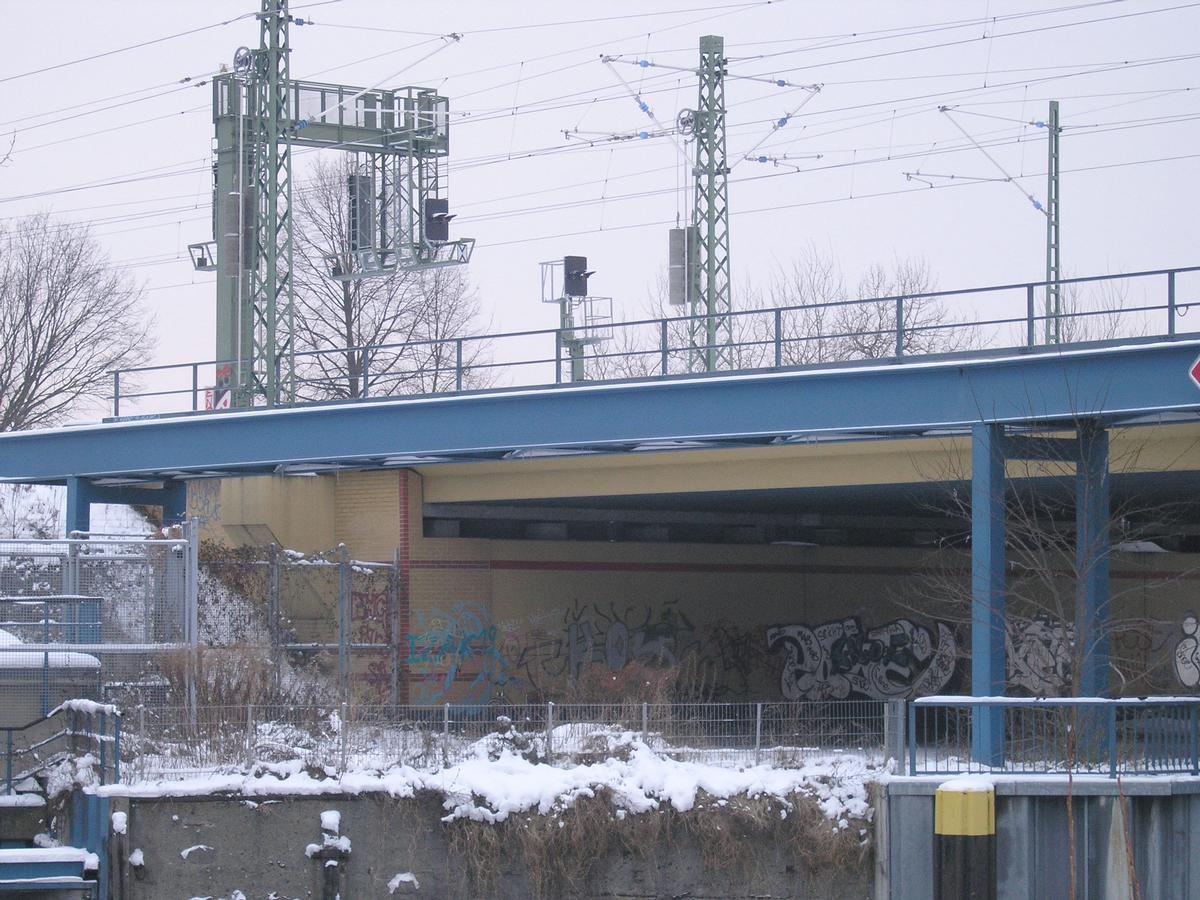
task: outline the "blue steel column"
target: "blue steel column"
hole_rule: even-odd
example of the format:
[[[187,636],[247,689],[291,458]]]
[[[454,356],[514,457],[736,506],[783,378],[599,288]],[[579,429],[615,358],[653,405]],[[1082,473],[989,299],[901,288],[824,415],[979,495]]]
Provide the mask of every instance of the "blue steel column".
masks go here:
[[[1004,695],[1006,670],[1005,631],[1005,472],[1003,425],[979,423],[972,427],[972,601],[971,656],[972,696]],[[972,753],[976,762],[987,765],[1000,765],[1003,760],[1004,735],[1003,710],[977,706],[973,715]]]
[[[1075,615],[1077,658],[1079,669],[1076,682],[1079,696],[1107,696],[1109,683],[1109,623],[1110,607],[1109,584],[1109,440],[1107,431],[1090,421],[1079,428],[1079,455],[1076,478],[1076,528],[1077,532],[1076,565],[1077,569]]]
[[[66,478],[67,497],[65,531],[68,536],[74,531],[86,532],[90,530],[90,504],[95,501],[95,488],[89,481],[78,477],[73,476]]]

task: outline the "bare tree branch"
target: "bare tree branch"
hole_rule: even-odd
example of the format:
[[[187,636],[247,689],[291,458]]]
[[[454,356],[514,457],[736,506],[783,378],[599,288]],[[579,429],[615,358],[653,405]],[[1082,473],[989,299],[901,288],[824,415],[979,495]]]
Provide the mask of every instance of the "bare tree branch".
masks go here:
[[[153,324],[141,304],[141,290],[128,275],[110,266],[109,260],[84,226],[54,222],[47,214],[40,214],[18,220],[0,232],[0,431],[49,426],[100,401],[108,395],[110,370],[145,363]]]
[[[490,369],[475,368],[487,363],[489,348],[479,321],[479,301],[461,268],[395,272],[389,275],[341,282],[330,279],[325,256],[336,253],[344,271],[349,271],[347,179],[353,164],[348,160],[337,163],[318,161],[304,190],[297,192],[296,212],[295,319],[299,395],[306,400],[355,398],[366,395],[425,393],[457,389],[455,368],[459,353],[457,338],[462,338],[463,388],[486,386]]]

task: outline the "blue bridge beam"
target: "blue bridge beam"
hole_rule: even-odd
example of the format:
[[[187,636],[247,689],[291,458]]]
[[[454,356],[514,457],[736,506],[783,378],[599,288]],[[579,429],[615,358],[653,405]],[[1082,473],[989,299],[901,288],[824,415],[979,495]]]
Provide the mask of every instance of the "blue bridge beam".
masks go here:
[[[67,496],[66,533],[90,531],[90,507],[94,503],[147,506],[161,507],[164,526],[182,524],[186,519],[187,484],[183,481],[165,481],[160,488],[99,485],[83,477],[71,476],[66,479]]]

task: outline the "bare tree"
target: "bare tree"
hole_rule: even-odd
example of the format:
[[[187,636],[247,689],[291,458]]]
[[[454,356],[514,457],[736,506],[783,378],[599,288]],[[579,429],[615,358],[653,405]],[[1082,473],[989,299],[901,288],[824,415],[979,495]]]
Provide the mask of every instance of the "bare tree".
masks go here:
[[[477,387],[487,383],[487,370],[475,368],[487,362],[487,346],[479,323],[479,301],[462,269],[400,270],[390,274],[345,281],[331,279],[326,258],[336,254],[343,271],[350,271],[347,180],[352,163],[318,161],[296,201],[295,322],[299,395],[306,399],[344,399],[370,395],[416,393],[451,390],[459,386],[454,371],[460,355],[466,374],[462,387]]]
[[[1095,282],[1069,283],[1061,286],[1061,316],[1058,323],[1059,339],[1062,343],[1109,340],[1121,337],[1139,337],[1148,334],[1148,324],[1144,312],[1130,308],[1128,283],[1123,280],[1106,280]]]
[[[839,308],[839,325],[853,358],[878,359],[896,355],[897,308],[902,332],[901,347],[906,355],[932,354],[967,349],[973,344],[974,331],[960,323],[951,323],[948,311],[938,298],[927,296],[938,288],[925,259],[896,259],[890,268],[878,263],[871,265],[859,281],[857,298],[868,302],[876,298],[902,298],[902,300],[878,300]]]
[[[1076,481],[1074,456],[1056,454],[1054,442],[1046,442],[1047,459],[1022,463],[1007,484],[1005,508],[1006,566],[1005,639],[1009,686],[1036,696],[1076,695],[1079,689],[1075,675],[1100,642],[1112,642],[1108,660],[1118,694],[1161,688],[1162,671],[1128,648],[1153,645],[1167,625],[1144,614],[1144,594],[1165,588],[1192,575],[1187,569],[1138,581],[1121,590],[1112,590],[1102,613],[1106,626],[1086,638],[1078,636],[1074,625],[1078,593],[1089,572],[1080,568],[1075,521],[1075,491],[1093,489]],[[941,500],[926,509],[961,524],[957,536],[945,539],[926,569],[918,600],[910,608],[969,630],[975,615],[969,575],[971,518],[970,480],[968,455],[948,447],[936,472],[924,472],[924,478],[950,486]],[[1122,550],[1157,551],[1159,541],[1182,522],[1186,505],[1155,501],[1134,494],[1111,502],[1106,544],[1089,548],[1092,565],[1109,561]],[[1125,448],[1110,459],[1111,473],[1140,471],[1139,457],[1145,445],[1124,431],[1125,440],[1113,442]]]
[[[53,221],[46,213],[19,219],[0,232],[0,431],[49,426],[100,401],[108,395],[110,370],[143,364],[150,344],[151,322],[141,304],[141,291],[128,274],[113,267],[108,258],[84,226]]]

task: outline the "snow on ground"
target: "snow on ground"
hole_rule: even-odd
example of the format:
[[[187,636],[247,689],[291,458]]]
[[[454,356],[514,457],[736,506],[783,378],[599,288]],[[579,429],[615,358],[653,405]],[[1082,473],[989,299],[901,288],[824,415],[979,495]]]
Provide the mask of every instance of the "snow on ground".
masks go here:
[[[0,539],[54,539],[64,537],[66,491],[63,487],[43,485],[0,484]],[[154,531],[153,526],[132,507],[122,505],[94,504],[90,511],[92,532],[108,535],[147,535]]]
[[[296,759],[271,763],[261,762],[249,768],[168,781],[149,779],[138,782],[89,788],[102,796],[149,797],[199,796],[222,793],[244,796],[311,796],[384,794],[401,799],[423,791],[441,795],[447,822],[463,819],[496,824],[517,813],[551,814],[572,806],[578,798],[607,797],[621,817],[670,807],[682,812],[691,810],[704,795],[720,800],[767,797],[776,799],[787,810],[799,795],[813,799],[836,827],[846,827],[851,819],[870,818],[867,787],[886,773],[886,768],[856,754],[817,755],[788,768],[752,764],[735,768],[671,758],[642,742],[634,733],[625,733],[610,755],[596,761],[550,764],[497,745],[494,739],[479,740],[467,758],[453,765],[419,768],[408,765],[352,768],[340,773],[332,767],[320,768]]]
[[[419,890],[420,883],[416,876],[410,872],[397,873],[388,883],[387,886],[390,894],[394,894],[399,889],[402,884],[406,884],[411,885],[413,890]]]

